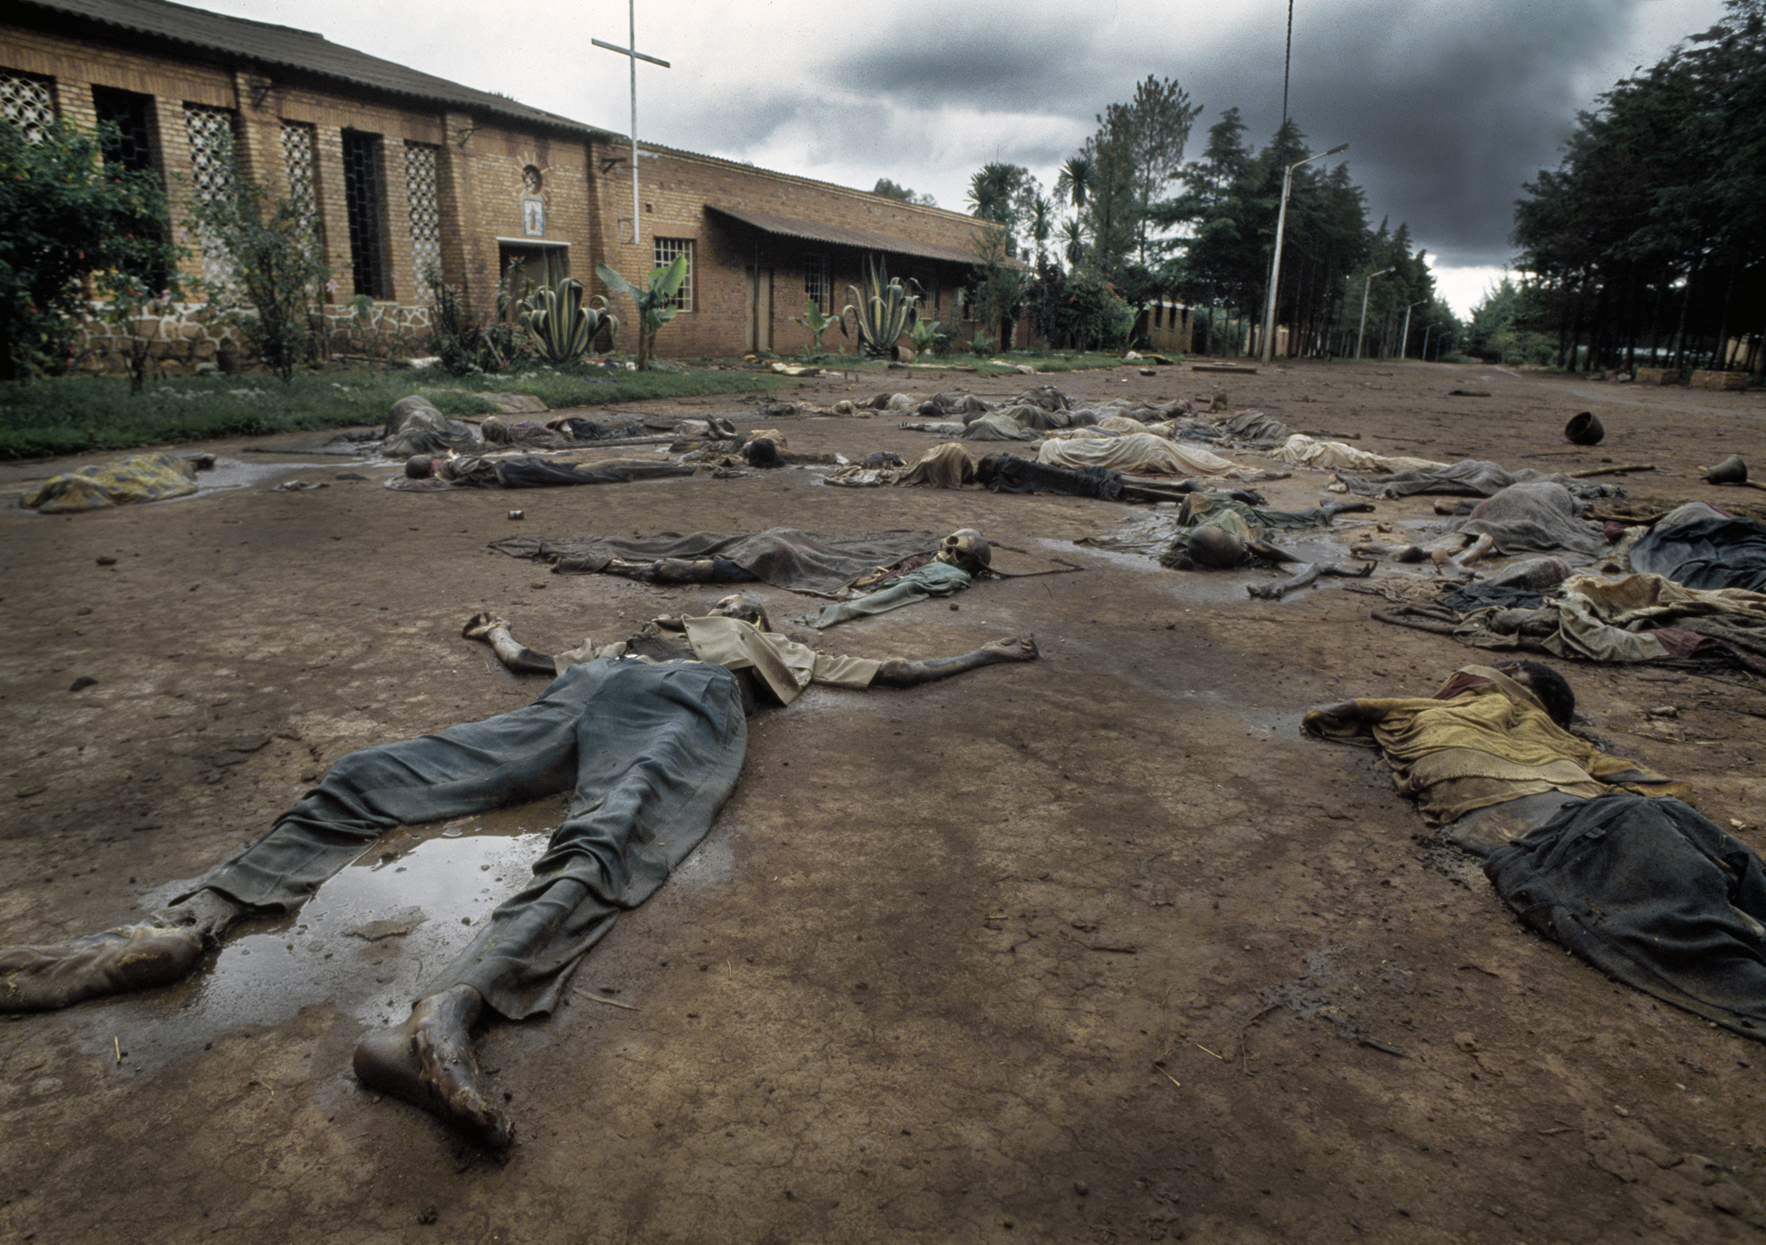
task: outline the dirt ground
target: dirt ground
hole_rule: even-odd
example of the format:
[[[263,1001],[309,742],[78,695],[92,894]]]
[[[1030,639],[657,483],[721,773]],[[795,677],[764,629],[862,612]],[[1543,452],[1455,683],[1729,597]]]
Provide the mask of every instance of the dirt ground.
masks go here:
[[[1369,753],[1300,736],[1304,707],[1357,694],[1426,694],[1480,652],[1369,618],[1379,600],[1331,580],[1276,603],[1246,597],[1269,572],[1189,574],[1071,544],[1151,511],[1089,500],[922,489],[836,490],[810,469],[520,493],[386,491],[387,466],[262,449],[315,443],[305,436],[209,445],[223,469],[196,498],[59,518],[0,510],[0,802],[0,942],[47,942],[109,926],[168,900],[268,823],[344,752],[520,707],[545,681],[511,675],[459,629],[475,610],[499,611],[538,649],[619,637],[656,614],[699,612],[722,591],[558,575],[486,549],[500,536],[979,527],[1006,569],[1038,570],[1063,557],[1084,571],[1006,580],[824,633],[824,648],[864,656],[954,654],[1001,635],[1034,633],[1044,657],[907,692],[822,690],[754,720],[744,780],[696,857],[590,954],[550,1019],[489,1027],[481,1058],[515,1118],[518,1143],[505,1165],[424,1113],[358,1088],[349,1055],[364,1030],[404,1016],[413,993],[521,876],[562,801],[398,837],[340,876],[301,914],[242,926],[196,978],[173,988],[0,1023],[0,1240],[333,1242],[1238,1241],[1570,1242],[1754,1240],[1766,1223],[1766,1049],[1619,985],[1520,927],[1469,860],[1439,848]],[[1332,363],[1224,376],[1177,366],[1015,380],[916,369],[823,376],[786,395],[812,401],[963,389],[997,400],[1049,380],[1075,399],[1210,397],[1379,451],[1565,470],[1651,463],[1624,479],[1634,499],[1753,501],[1751,492],[1705,485],[1700,471],[1732,451],[1766,465],[1762,394],[1687,393],[1467,367]],[[1702,811],[1760,845],[1766,698],[1760,687],[1676,671],[1557,664],[1574,682],[1587,731],[1692,785]],[[918,453],[934,439],[879,416],[776,421],[795,449]],[[1329,476],[1305,471],[1261,487],[1276,507],[1314,505]],[[1441,522],[1426,497],[1379,503],[1377,519],[1423,535]],[[647,406],[760,426],[750,400]],[[70,462],[0,467],[6,500]],[[1600,447],[1571,447],[1562,427],[1587,409],[1608,429]],[[814,600],[761,588],[776,620],[812,613]]]

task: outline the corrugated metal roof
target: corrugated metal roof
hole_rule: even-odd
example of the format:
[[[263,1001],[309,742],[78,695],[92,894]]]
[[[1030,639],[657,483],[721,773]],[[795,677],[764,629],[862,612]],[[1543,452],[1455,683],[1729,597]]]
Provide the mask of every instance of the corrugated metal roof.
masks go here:
[[[95,23],[119,32],[169,41],[267,67],[298,70],[385,92],[510,117],[531,124],[597,134],[608,133],[578,122],[332,43],[319,34],[278,25],[221,15],[160,0],[10,0],[0,11]]]
[[[811,241],[965,264],[976,263],[976,254],[972,247],[942,245],[917,241],[896,235],[852,229],[820,222],[707,204],[707,209],[768,233]]]

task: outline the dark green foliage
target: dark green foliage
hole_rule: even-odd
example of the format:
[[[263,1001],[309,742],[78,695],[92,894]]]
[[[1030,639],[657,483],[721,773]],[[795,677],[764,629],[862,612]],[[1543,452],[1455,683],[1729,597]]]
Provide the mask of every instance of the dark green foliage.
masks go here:
[[[1018,254],[1021,239],[1037,240],[1040,227],[1042,239],[1048,236],[1048,229],[1038,225],[1040,220],[1046,222],[1047,210],[1040,186],[1027,168],[999,162],[991,162],[972,175],[968,201],[971,215],[1001,227],[1005,232],[1007,256]]]
[[[1725,20],[1601,97],[1596,111],[1582,113],[1558,169],[1541,171],[1517,206],[1514,237],[1533,310],[1531,329],[1555,334],[1559,365],[1624,366],[1653,362],[1726,364],[1725,342],[1746,335],[1751,365],[1766,373],[1761,329],[1766,328],[1766,0],[1729,0]]]
[[[1053,265],[1043,265],[1028,293],[1028,310],[1035,333],[1058,348],[1119,351],[1125,347],[1136,318],[1136,310],[1095,273],[1085,268],[1066,275]]]
[[[1099,128],[1078,153],[1067,161],[1055,186],[1056,198],[1073,204],[1082,227],[1083,263],[1115,281],[1123,265],[1131,260],[1147,267],[1158,262],[1168,245],[1159,237],[1154,208],[1183,169],[1183,153],[1194,121],[1201,111],[1174,79],[1160,80],[1150,75],[1138,84],[1130,102],[1111,104],[1096,120]]]
[[[596,265],[597,274],[607,286],[633,300],[638,332],[637,366],[640,371],[649,370],[654,352],[654,342],[657,332],[678,314],[677,297],[689,274],[686,255],[677,255],[669,264],[655,267],[649,272],[644,287],[635,286],[603,262]]]
[[[1482,302],[1473,310],[1466,343],[1471,354],[1487,360],[1513,365],[1549,363],[1555,354],[1555,342],[1551,337],[1536,330],[1540,314],[1533,290],[1505,276],[1498,286],[1488,292]]]
[[[873,189],[872,193],[907,203],[933,207],[937,206],[935,197],[929,194],[918,194],[907,187],[901,186],[887,177],[879,178]]]
[[[976,259],[971,271],[971,304],[973,317],[978,323],[976,341],[984,337],[991,343],[997,339],[1000,350],[1010,349],[1012,324],[1023,315],[1030,274],[1011,262],[1012,248],[1008,227],[1002,224],[984,226],[977,234],[974,247]]]
[[[119,170],[103,165],[100,137],[61,122],[44,127],[34,143],[18,126],[0,121],[0,283],[0,381],[62,372],[69,365],[79,320],[88,310],[80,283],[89,274],[111,270],[149,275],[165,270],[175,263],[175,249],[166,241],[168,226],[164,197],[151,174]]]
[[[478,373],[497,373],[525,358],[529,352],[528,339],[509,320],[513,301],[509,287],[520,267],[513,266],[498,292],[496,316],[488,319],[471,311],[461,288],[446,283],[436,269],[430,267],[423,276],[430,291],[430,333],[426,344],[440,359],[442,368],[457,377]]]
[[[291,200],[276,196],[268,185],[236,177],[234,192],[195,206],[195,232],[225,265],[227,278],[209,285],[211,305],[219,314],[230,315],[264,366],[286,382],[290,381],[297,367],[315,355],[318,346],[311,309],[322,302],[322,289],[329,276],[314,217]]]

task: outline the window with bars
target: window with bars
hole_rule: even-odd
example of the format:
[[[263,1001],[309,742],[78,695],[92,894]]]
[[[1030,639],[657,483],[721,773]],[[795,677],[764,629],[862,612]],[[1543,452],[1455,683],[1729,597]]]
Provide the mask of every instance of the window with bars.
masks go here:
[[[438,148],[433,145],[408,141],[405,145],[407,199],[409,207],[409,229],[413,268],[419,280],[432,268],[439,274],[441,265],[440,216],[438,185]]]
[[[822,254],[805,254],[804,259],[805,275],[804,288],[806,299],[814,303],[825,315],[830,310],[832,295],[829,258]]]
[[[657,237],[654,241],[653,247],[654,265],[660,267],[672,263],[677,257],[684,256],[686,260],[686,277],[670,305],[680,312],[691,312],[694,307],[694,241],[690,239],[674,239]]]
[[[151,171],[156,167],[152,139],[152,101],[150,96],[118,89],[92,87],[92,95],[96,120],[102,130],[102,157],[106,167],[131,172]],[[151,290],[164,290],[169,283],[170,273],[162,264],[132,274],[141,278]],[[147,226],[144,221],[143,227],[163,231],[163,225]]]
[[[232,111],[186,104],[184,113],[191,165],[191,191],[196,204],[202,206],[230,199],[234,192],[234,174],[233,115]],[[231,279],[232,265],[221,240],[198,229],[198,238],[204,278],[220,284]]]
[[[350,241],[354,293],[374,298],[384,298],[384,270],[381,225],[383,196],[380,178],[380,139],[378,135],[344,129],[342,137],[345,199]]]
[[[116,89],[93,87],[92,92],[96,119],[101,126],[107,124],[115,128],[105,136],[103,155],[106,164],[129,171],[143,171],[155,167],[151,137],[151,100],[148,96]]]
[[[280,127],[280,141],[289,200],[303,215],[317,224],[318,214],[316,167],[316,134],[314,125],[283,120]]]
[[[0,69],[0,117],[19,128],[28,142],[35,143],[41,140],[43,133],[56,119],[51,82],[46,79]]]

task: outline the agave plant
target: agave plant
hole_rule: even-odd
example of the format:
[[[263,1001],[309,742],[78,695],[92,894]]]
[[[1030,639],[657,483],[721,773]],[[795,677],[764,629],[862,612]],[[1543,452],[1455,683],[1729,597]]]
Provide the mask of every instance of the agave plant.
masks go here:
[[[686,279],[688,269],[686,255],[677,255],[669,264],[652,269],[643,288],[637,287],[603,262],[596,265],[597,274],[609,287],[631,298],[637,311],[639,335],[637,363],[638,370],[648,370],[656,332],[679,312],[675,299]]]
[[[806,353],[806,358],[822,353],[822,335],[835,324],[835,320],[826,314],[814,298],[806,298],[806,304],[802,315],[789,317],[791,321],[800,325],[812,336],[812,349]]]
[[[909,293],[899,278],[888,278],[883,260],[879,259],[866,265],[865,289],[862,297],[857,286],[848,286],[849,303],[842,309],[839,322],[843,336],[848,336],[847,317],[852,316],[861,348],[869,356],[887,356],[903,334],[917,322],[922,296],[918,293]]]
[[[611,336],[618,332],[619,320],[607,308],[606,300],[598,295],[586,299],[583,285],[574,278],[566,278],[553,287],[540,287],[520,303],[519,321],[529,334],[539,354],[549,362],[556,364],[573,363],[586,353],[604,328]]]

